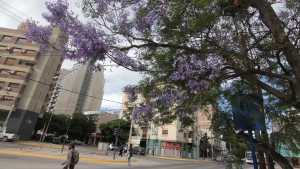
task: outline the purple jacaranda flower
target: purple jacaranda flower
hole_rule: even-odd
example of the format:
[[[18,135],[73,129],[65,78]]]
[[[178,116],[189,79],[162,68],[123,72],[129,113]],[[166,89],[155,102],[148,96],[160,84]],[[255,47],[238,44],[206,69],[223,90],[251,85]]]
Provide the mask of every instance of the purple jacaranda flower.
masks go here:
[[[49,11],[48,13],[43,14],[44,18],[49,22],[50,22],[52,26],[56,26],[60,28],[67,36],[69,40],[62,49],[64,54],[65,54],[65,58],[76,60],[80,62],[85,62],[92,58],[95,60],[104,60],[107,49],[110,41],[105,41],[105,35],[103,31],[96,28],[96,26],[90,23],[82,23],[72,12],[68,10],[69,4],[64,0],[59,0],[46,2],[46,6]],[[30,29],[26,34],[28,38],[41,44],[48,43],[48,39],[46,39],[50,34],[50,28],[47,28],[45,31],[39,27],[35,24],[30,22],[29,26],[36,29]],[[40,41],[46,38],[45,42]]]
[[[27,20],[29,21],[26,22],[27,33],[26,31],[25,36],[29,39],[38,43],[41,45],[41,49],[43,50],[50,44],[48,44],[51,33],[51,27],[47,26],[39,26],[36,22]]]
[[[128,98],[129,102],[134,102],[137,98],[137,93],[138,95],[137,90],[137,86],[130,85],[126,85],[128,86],[125,86],[123,91],[126,93],[127,93]]]
[[[136,120],[146,120],[146,119],[150,120],[153,114],[153,108],[151,104],[145,104],[147,103],[140,105],[135,108],[133,114],[133,119]]]
[[[212,81],[219,77],[220,74],[222,69],[222,59],[216,56],[211,55],[206,57],[200,56],[192,55],[190,56],[180,56],[176,59],[174,64],[175,70],[170,76],[170,80],[175,81],[183,81],[186,85],[186,86],[191,92],[192,93],[198,93],[209,89],[210,83]]]

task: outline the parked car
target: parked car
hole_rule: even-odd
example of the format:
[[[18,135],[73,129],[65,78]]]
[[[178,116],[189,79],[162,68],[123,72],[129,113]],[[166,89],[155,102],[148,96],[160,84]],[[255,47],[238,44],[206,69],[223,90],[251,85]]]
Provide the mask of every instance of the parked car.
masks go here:
[[[115,145],[111,144],[110,143],[109,148],[110,151],[119,150],[119,147]]]
[[[252,152],[251,151],[247,151],[246,150],[245,155],[244,161],[249,164],[253,164]],[[256,154],[257,163],[259,163],[259,159],[257,155],[257,151],[255,154]]]
[[[52,143],[57,144],[61,144],[65,143],[66,144],[70,142],[67,135],[60,135],[62,136],[54,137],[52,139]]]
[[[74,140],[70,142],[73,143],[76,145],[83,145],[85,143],[79,140]]]
[[[141,147],[133,147],[133,154],[140,155],[145,155],[145,148]]]
[[[18,140],[18,136],[16,134],[7,132],[0,132],[0,139],[5,142],[12,141],[17,141]]]

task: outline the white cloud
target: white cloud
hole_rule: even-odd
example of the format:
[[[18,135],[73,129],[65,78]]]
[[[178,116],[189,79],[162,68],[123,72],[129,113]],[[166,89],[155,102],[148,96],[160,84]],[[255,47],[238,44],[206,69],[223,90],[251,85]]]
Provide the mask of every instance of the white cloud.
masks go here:
[[[110,71],[107,67],[104,73],[105,77],[104,97],[105,99],[109,99],[114,100],[120,102],[122,102],[122,94],[123,88],[127,85],[132,84],[136,84],[142,79],[142,75],[139,73],[130,71],[124,68],[120,67],[113,67]],[[115,103],[103,100],[102,107],[106,107],[121,108],[121,104],[117,103]]]
[[[0,0],[0,27],[4,27],[11,28],[15,29],[20,24],[22,20],[31,19],[35,20],[42,24],[48,24],[43,18],[41,14],[47,11],[45,5],[46,0],[28,0],[24,1],[18,0],[12,0],[8,1],[4,0]],[[106,67],[105,74],[105,80],[104,99],[120,102],[122,101],[122,91],[124,87],[129,84],[136,84],[142,77],[141,75],[135,72],[130,71],[120,67]],[[103,100],[102,107],[121,108],[121,104],[107,101]],[[77,1],[72,0],[70,5],[73,10],[79,14],[80,0],[75,0]],[[71,69],[75,62],[71,61],[66,61],[62,64],[64,68]]]

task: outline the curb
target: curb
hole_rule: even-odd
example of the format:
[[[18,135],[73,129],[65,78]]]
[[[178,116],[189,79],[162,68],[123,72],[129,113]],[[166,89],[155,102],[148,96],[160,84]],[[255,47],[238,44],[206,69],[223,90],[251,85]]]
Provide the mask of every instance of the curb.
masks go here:
[[[205,162],[207,163],[211,161],[207,160],[199,160],[184,158],[169,157],[165,156],[148,156],[146,157],[152,158],[164,160],[168,160],[179,161],[184,161],[188,162],[201,163]]]
[[[0,154],[11,155],[15,156],[32,157],[49,159],[53,159],[64,160],[66,157],[62,155],[53,155],[38,153],[36,153],[32,151],[28,151],[22,150],[24,151],[19,150],[7,149],[0,149]],[[99,164],[124,164],[129,162],[126,160],[109,160],[99,159],[83,156],[81,158],[80,156],[80,161],[88,163]]]
[[[62,145],[51,145],[43,143],[28,142],[24,142],[20,141],[21,142],[17,142],[17,144],[30,146],[37,147],[41,147],[53,149],[61,149],[62,147]]]

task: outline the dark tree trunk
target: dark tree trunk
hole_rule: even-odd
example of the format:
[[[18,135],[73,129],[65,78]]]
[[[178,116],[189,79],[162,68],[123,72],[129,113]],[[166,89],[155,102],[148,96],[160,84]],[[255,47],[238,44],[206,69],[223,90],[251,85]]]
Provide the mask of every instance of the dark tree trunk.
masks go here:
[[[268,144],[260,142],[259,143],[256,139],[255,142],[255,144],[258,151],[262,151],[268,155],[270,155],[273,159],[275,161],[279,164],[282,169],[293,169],[293,168],[289,161],[284,157],[280,154],[276,152],[274,148]],[[252,139],[249,135],[242,133],[238,133],[238,137],[239,136],[243,138],[248,141],[251,139]]]
[[[279,164],[282,169],[293,169],[293,168],[289,161],[284,157],[280,154],[275,151],[274,148],[273,148],[266,144],[262,144],[260,143],[256,145],[258,149],[263,151],[269,155]]]
[[[270,30],[272,34],[277,46],[279,50],[282,50],[287,59],[288,62],[292,69],[294,74],[295,74],[295,80],[294,85],[299,87],[300,83],[300,59],[299,54],[300,54],[299,50],[295,47],[289,39],[286,33],[285,33],[283,25],[281,21],[278,17],[271,5],[267,0],[250,0],[250,5],[255,8],[259,10],[261,18],[263,22]],[[296,92],[296,102],[300,102],[300,92]]]
[[[266,166],[264,152],[263,151],[259,151],[258,149],[257,159],[258,157],[259,167],[261,169],[266,169]]]

